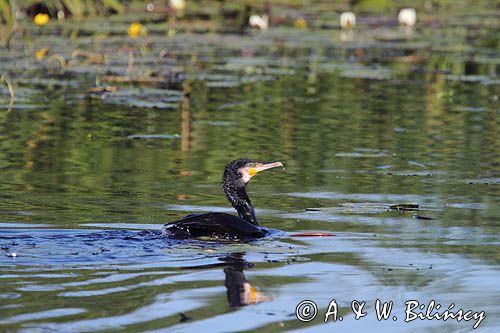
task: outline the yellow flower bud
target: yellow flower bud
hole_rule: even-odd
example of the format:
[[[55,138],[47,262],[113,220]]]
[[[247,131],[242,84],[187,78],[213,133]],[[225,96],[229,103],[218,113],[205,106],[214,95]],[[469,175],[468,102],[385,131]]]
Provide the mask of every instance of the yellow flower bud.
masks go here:
[[[35,15],[34,20],[35,25],[39,26],[43,26],[47,24],[49,22],[50,18],[48,14],[43,13],[39,13]]]
[[[306,29],[308,25],[306,20],[303,18],[299,18],[295,20],[294,23],[295,28],[300,29]]]
[[[41,60],[48,54],[49,49],[47,48],[43,48],[35,52],[35,55],[36,59]]]
[[[131,23],[128,29],[128,36],[135,39],[136,38],[144,32],[143,25],[137,22],[132,22],[134,23]]]

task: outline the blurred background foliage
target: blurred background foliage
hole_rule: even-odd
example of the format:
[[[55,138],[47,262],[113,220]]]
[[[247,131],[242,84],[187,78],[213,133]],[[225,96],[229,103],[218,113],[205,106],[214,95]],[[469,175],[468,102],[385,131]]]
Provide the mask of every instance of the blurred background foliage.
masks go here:
[[[262,14],[268,12],[273,26],[285,25],[306,28],[306,27],[327,28],[337,24],[340,12],[348,10],[360,14],[368,12],[394,14],[400,9],[406,7],[413,7],[420,13],[432,13],[436,11],[445,11],[450,7],[455,12],[467,13],[471,5],[477,8],[498,8],[500,2],[492,0],[466,1],[438,0],[415,1],[399,0],[365,0],[309,1],[289,0],[273,1],[255,0],[237,1],[215,0],[152,0],[148,1],[90,0],[29,0],[25,1],[13,0],[0,0],[0,36],[3,47],[9,48],[11,38],[18,32],[22,33],[27,24],[32,24],[35,16],[40,13],[47,14],[51,22],[68,20],[80,22],[85,19],[91,18],[124,14],[131,18],[145,22],[155,23],[168,21],[169,25],[164,29],[169,30],[172,24],[171,18],[181,19],[191,25],[196,20],[195,27],[216,31],[220,31],[220,26],[226,26],[232,23],[237,28],[247,23],[250,14]],[[490,38],[490,45],[497,38]]]

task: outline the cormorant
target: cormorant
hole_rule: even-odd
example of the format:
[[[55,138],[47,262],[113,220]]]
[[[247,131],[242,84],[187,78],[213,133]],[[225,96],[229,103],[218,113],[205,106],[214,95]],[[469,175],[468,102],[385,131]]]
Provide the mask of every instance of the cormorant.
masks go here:
[[[264,237],[269,231],[260,227],[254,209],[245,189],[246,184],[259,172],[269,169],[284,166],[281,162],[264,163],[249,159],[237,159],[226,165],[223,177],[223,188],[227,198],[238,213],[239,217],[234,215],[216,212],[200,214],[194,214],[188,215],[177,221],[171,222],[164,225],[163,230],[166,236],[170,238],[181,239],[204,237],[230,239],[246,240]]]

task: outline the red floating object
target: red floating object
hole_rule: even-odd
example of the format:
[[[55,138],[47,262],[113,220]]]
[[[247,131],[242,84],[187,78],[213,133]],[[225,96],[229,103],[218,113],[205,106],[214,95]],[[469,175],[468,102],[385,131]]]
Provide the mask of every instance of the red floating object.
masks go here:
[[[328,237],[335,236],[337,235],[329,233],[313,232],[304,232],[306,233],[301,233],[289,235],[291,237]]]

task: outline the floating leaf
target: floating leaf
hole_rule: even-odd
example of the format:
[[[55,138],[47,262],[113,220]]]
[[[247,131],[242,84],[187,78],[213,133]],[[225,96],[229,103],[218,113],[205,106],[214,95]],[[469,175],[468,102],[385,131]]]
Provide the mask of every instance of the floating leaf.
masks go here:
[[[136,134],[134,135],[130,135],[126,137],[129,139],[141,139],[154,140],[161,139],[165,140],[172,139],[179,139],[181,135],[177,134],[172,135],[168,134]]]
[[[419,209],[419,205],[417,204],[408,203],[404,203],[402,204],[398,204],[389,206],[389,208],[393,210],[404,211],[418,211]]]

